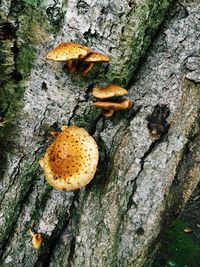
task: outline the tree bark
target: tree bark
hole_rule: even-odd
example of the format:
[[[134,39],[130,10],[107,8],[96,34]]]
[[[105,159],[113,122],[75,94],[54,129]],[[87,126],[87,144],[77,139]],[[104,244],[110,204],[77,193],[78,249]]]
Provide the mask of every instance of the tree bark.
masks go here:
[[[132,1],[90,1],[12,0],[2,0],[1,5],[0,45],[1,49],[0,66],[1,75],[0,106],[0,116],[6,123],[0,128],[1,190],[0,234],[1,266],[132,266],[137,267],[151,264],[151,259],[163,232],[180,212],[199,180],[200,167],[199,148],[200,143],[199,124],[199,84],[200,80],[199,65],[200,45],[199,41],[200,19],[200,5],[198,0],[175,2],[168,0],[154,1],[150,0]],[[69,125],[74,124],[86,128],[95,138],[99,147],[100,159],[96,176],[87,187],[80,190],[68,192],[54,190],[46,182],[38,161],[51,141],[50,131],[57,130],[64,124]],[[86,44],[96,51],[100,51],[111,56],[110,65],[95,66],[86,78],[67,73],[63,64],[45,61],[45,54],[62,41],[71,41]],[[111,119],[105,119],[91,104],[93,100],[90,91],[93,85],[104,86],[111,82],[120,84],[129,88],[129,96],[134,102],[134,107],[129,110],[117,112]],[[44,235],[43,246],[38,250],[33,249],[28,229],[33,223],[36,230]],[[166,21],[159,27],[166,15]]]

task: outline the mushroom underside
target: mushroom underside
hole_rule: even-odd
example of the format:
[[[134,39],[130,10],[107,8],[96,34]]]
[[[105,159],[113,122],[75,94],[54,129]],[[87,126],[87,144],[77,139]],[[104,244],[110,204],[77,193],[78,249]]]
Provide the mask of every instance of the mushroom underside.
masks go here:
[[[94,103],[94,105],[97,109],[98,108],[102,109],[103,115],[108,118],[112,116],[114,112],[115,111],[127,109],[132,107],[133,103],[130,99],[129,99],[122,101],[118,103],[119,102],[102,101],[98,101]]]

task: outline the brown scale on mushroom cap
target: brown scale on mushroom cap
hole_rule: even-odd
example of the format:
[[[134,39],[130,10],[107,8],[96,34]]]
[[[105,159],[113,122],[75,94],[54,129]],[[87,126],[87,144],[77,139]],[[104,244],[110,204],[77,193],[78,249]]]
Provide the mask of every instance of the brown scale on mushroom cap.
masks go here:
[[[64,62],[69,60],[82,59],[88,55],[92,51],[89,47],[79,44],[71,42],[72,43],[62,43],[55,48],[49,51],[46,57],[48,59],[56,61]]]
[[[128,94],[128,91],[120,86],[119,86],[115,84],[110,84],[103,88],[97,87],[95,87],[93,88],[92,93],[93,96],[100,99],[104,99],[116,96],[122,96]]]
[[[94,139],[89,135],[85,129],[75,126],[62,126],[62,132],[58,134],[55,140],[49,147],[46,152],[44,157],[40,161],[40,165],[44,170],[45,176],[47,180],[51,185],[57,189],[66,190],[72,190],[80,188],[84,186],[90,182],[94,176],[96,169],[98,161],[98,148],[96,143]]]

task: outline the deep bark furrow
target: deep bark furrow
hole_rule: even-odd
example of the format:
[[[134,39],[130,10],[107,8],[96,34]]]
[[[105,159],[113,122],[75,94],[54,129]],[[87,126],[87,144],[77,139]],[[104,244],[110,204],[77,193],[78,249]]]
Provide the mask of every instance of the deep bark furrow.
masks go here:
[[[135,183],[133,185],[132,191],[127,204],[127,208],[126,212],[128,212],[128,211],[131,207],[132,206],[131,203],[134,204],[135,202],[133,201],[133,197],[137,189],[137,177],[139,177],[144,168],[144,165],[145,161],[147,158],[152,152],[157,145],[159,145],[159,142],[162,140],[157,140],[153,142],[152,143],[149,147],[148,149],[145,153],[141,158],[140,160],[141,160],[140,162],[141,166],[139,171],[137,175],[134,180],[135,181],[131,181],[131,183]],[[135,205],[136,207],[136,204]]]
[[[50,266],[52,254],[59,241],[60,240],[63,233],[68,227],[69,226],[72,215],[73,214],[75,210],[75,206],[74,202],[78,201],[78,199],[79,191],[75,192],[75,193],[71,202],[71,206],[69,207],[69,211],[61,218],[61,222],[59,226],[54,229],[48,241],[48,246],[43,250],[44,252],[39,256],[37,261],[34,266]],[[71,256],[72,258],[71,254],[73,254],[73,244],[74,236],[71,241],[71,245],[69,255],[68,260],[70,263]],[[66,215],[66,219],[64,218]]]

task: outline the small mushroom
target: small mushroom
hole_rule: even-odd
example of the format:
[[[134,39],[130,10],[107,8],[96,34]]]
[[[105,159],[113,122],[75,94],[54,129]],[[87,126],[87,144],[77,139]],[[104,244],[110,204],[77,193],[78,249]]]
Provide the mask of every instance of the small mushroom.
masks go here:
[[[43,238],[41,234],[39,233],[37,233],[33,232],[33,231],[30,227],[29,232],[32,237],[32,244],[35,249],[39,249],[41,247],[43,240]]]
[[[94,105],[97,108],[101,108],[103,111],[104,116],[107,117],[111,117],[113,115],[114,111],[116,111],[126,109],[132,107],[133,103],[132,101],[128,99],[118,103],[116,102],[99,101],[95,102]]]
[[[105,63],[109,62],[109,57],[100,53],[93,52],[91,53],[84,58],[83,61],[86,63],[88,63],[88,66],[82,71],[82,75],[85,76],[86,76],[91,69],[92,69],[94,63],[95,64]]]
[[[184,227],[184,232],[187,233],[192,233],[192,229],[190,227],[186,227],[185,229]]]
[[[71,42],[72,43],[62,43],[55,48],[49,51],[46,57],[47,59],[60,62],[66,62],[69,72],[74,73],[76,72],[76,66],[75,66],[73,61],[75,60],[79,60],[84,58],[92,51],[89,47],[79,44]]]
[[[119,86],[115,84],[110,84],[103,88],[97,87],[95,87],[93,88],[92,93],[93,96],[100,99],[104,99],[116,96],[122,96],[128,94],[128,91],[120,86]]]
[[[51,185],[57,189],[64,190],[71,190],[78,189],[85,186],[87,184],[93,179],[97,167],[99,154],[97,145],[94,139],[88,133],[85,129],[79,127],[75,126],[64,126],[60,129],[62,130],[56,137],[55,141],[48,147],[46,152],[43,158],[39,162],[44,171],[45,176],[50,185]]]

